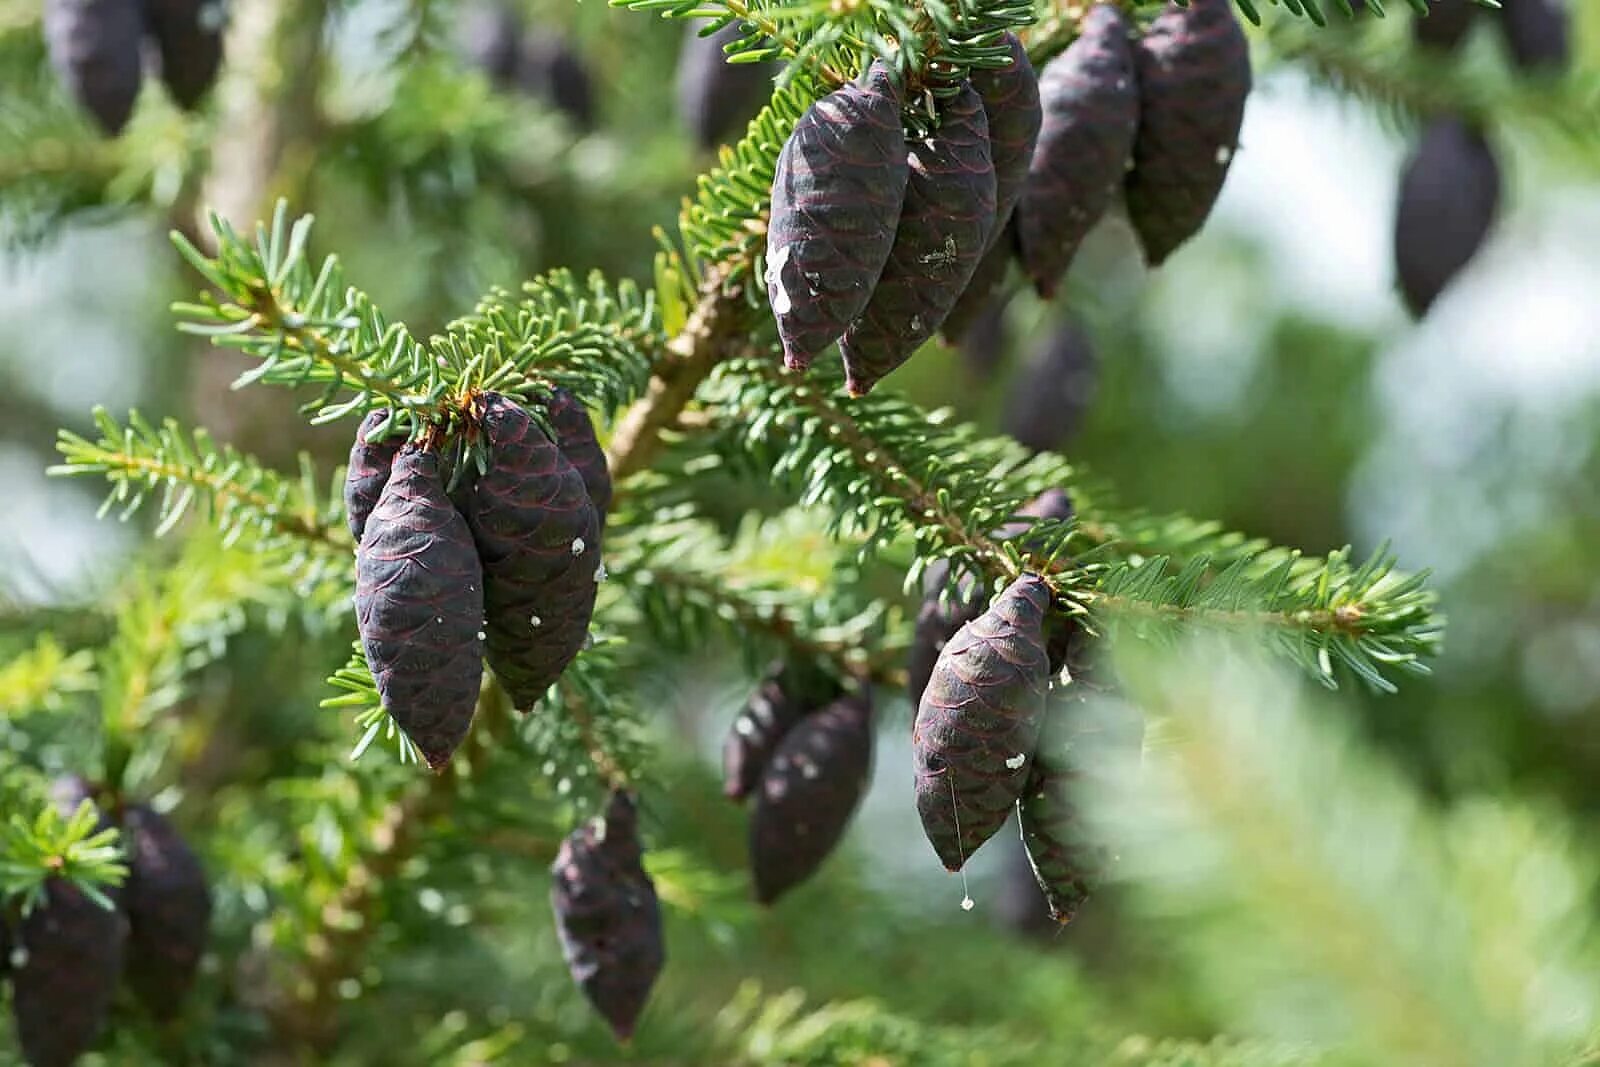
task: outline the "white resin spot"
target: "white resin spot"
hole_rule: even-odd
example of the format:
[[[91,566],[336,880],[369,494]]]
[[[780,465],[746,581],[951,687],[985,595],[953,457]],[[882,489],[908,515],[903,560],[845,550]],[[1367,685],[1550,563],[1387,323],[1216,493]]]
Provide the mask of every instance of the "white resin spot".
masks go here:
[[[574,556],[582,555],[586,547],[584,540],[580,537],[573,540],[571,547],[571,551]]]
[[[476,636],[479,641],[486,640],[486,632],[481,630],[477,632]]]
[[[597,568],[594,574],[594,581],[597,583],[604,582],[608,577],[608,571],[603,561]]]
[[[792,308],[791,297],[784,286],[781,276],[782,271],[789,261],[791,250],[791,246],[783,246],[774,253],[769,260],[766,278],[767,283],[772,290],[772,307],[776,314],[788,314]]]
[[[1216,155],[1216,161],[1218,165],[1226,165],[1230,162],[1233,151],[1231,147],[1224,145],[1218,148]]]
[[[1010,758],[1005,761],[1005,765],[1012,770],[1018,769],[1026,762],[1026,754],[1020,753]]]
[[[973,909],[975,905],[975,902],[969,895],[962,898],[961,905],[962,910],[969,911]]]
[[[534,627],[538,627],[542,625],[542,619],[536,614],[530,616],[530,624]]]

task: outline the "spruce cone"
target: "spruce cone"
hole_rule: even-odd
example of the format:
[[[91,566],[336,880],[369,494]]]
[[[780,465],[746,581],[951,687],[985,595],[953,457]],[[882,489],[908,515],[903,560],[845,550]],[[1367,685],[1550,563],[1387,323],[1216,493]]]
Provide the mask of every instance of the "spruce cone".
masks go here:
[[[196,108],[215,81],[223,58],[223,8],[221,0],[145,0],[145,10],[159,56],[159,73],[176,103],[187,111]]]
[[[122,900],[129,924],[127,980],[132,989],[156,1019],[175,1018],[192,986],[208,939],[212,907],[210,891],[200,862],[169,821],[145,804],[128,805],[123,816],[124,843],[129,859],[129,875]]]
[[[1395,230],[1395,253],[1398,279],[1406,305],[1418,317],[1425,314],[1442,291],[1473,258],[1489,234],[1498,209],[1501,180],[1496,157],[1481,132],[1454,118],[1435,119],[1425,130],[1416,151],[1402,174]]]
[[[959,339],[959,349],[963,363],[969,375],[979,386],[986,385],[993,377],[1005,357],[1007,344],[1005,317],[1007,301],[997,295],[988,299],[968,323],[964,323]],[[957,314],[954,310],[946,323],[946,337]]]
[[[16,937],[26,952],[26,962],[12,973],[14,1019],[18,1044],[31,1067],[68,1067],[96,1042],[104,1025],[122,969],[126,922],[118,912],[104,907],[68,881],[52,878],[46,883],[44,901],[22,921]]]
[[[468,61],[486,74],[494,85],[502,90],[513,84],[516,77],[523,27],[522,18],[514,6],[499,0],[492,2],[474,4],[461,13],[460,45]]]
[[[1570,30],[1568,13],[1560,0],[1507,0],[1500,9],[1501,28],[1516,65],[1526,70],[1558,72],[1568,66],[1570,58]]]
[[[789,368],[802,369],[838,338],[866,306],[887,263],[906,190],[908,170],[898,91],[883,66],[872,66],[865,87],[849,84],[818,100],[797,123],[776,164],[766,248],[766,285]]]
[[[836,680],[807,663],[784,662],[771,667],[734,722],[725,740],[723,749],[724,795],[740,801],[753,790],[783,738],[802,717],[837,697],[841,690]]]
[[[788,890],[811,876],[833,850],[855,811],[870,779],[873,741],[870,697],[853,693],[802,719],[782,740],[760,780],[749,827],[749,846],[756,899],[765,906],[774,902]]]
[[[132,113],[141,83],[141,44],[144,27],[140,0],[48,0],[44,12],[44,31],[53,67],[74,98],[90,113],[104,132],[113,137],[121,132]]]
[[[1124,180],[1139,121],[1139,91],[1130,36],[1133,27],[1119,9],[1109,4],[1098,4],[1089,10],[1077,41],[1045,67],[1039,86],[1044,119],[1017,213],[1020,256],[1026,273],[1041,296],[1050,299],[1086,235],[1107,209]]]
[[[1095,393],[1098,367],[1095,353],[1087,335],[1072,322],[1063,322],[1040,348],[1035,351],[1012,384],[1001,422],[1003,430],[1024,446],[1037,451],[1059,450],[1079,429]]]
[[[970,576],[951,589],[948,599],[941,604],[941,593],[951,585],[948,564],[940,559],[923,571],[924,601],[916,620],[908,660],[908,692],[912,706],[918,707],[942,649],[962,626],[983,614],[985,599],[974,590]],[[1017,510],[1020,518],[1069,520],[1075,513],[1070,498],[1063,490],[1050,488]],[[1057,619],[1052,615],[1046,628],[1051,673],[1058,672],[1065,661],[1067,634],[1077,628],[1072,619]],[[1013,522],[1000,526],[993,535],[996,539],[1007,540],[1018,536],[1032,524]]]
[[[603,818],[590,821],[567,836],[553,865],[552,904],[565,957],[571,975],[620,1040],[629,1040],[665,958],[658,899],[652,882],[643,869],[635,808],[628,794],[613,791]]]
[[[1413,16],[1413,35],[1416,42],[1423,46],[1444,51],[1453,50],[1461,44],[1475,23],[1476,5],[1470,0],[1431,0],[1427,17]],[[1526,0],[1509,0],[1510,4],[1520,4]]]
[[[868,304],[839,341],[851,396],[861,396],[907,359],[939,328],[973,276],[995,224],[995,176],[989,153],[987,124],[981,100],[969,85],[944,104],[940,126],[931,137],[908,146],[909,175],[892,249]]]
[[[492,455],[489,471],[473,481],[465,493],[461,505],[484,569],[488,661],[517,708],[525,710],[542,697],[584,646],[595,604],[600,557],[600,521],[579,473],[523,408],[499,394],[485,394],[480,423]]]
[[[408,445],[395,458],[389,479],[370,518],[357,553],[356,614],[364,650],[384,706],[433,769],[441,769],[469,730],[480,686],[482,643],[477,635],[484,616],[483,573],[466,524],[445,495],[436,454]]]
[[[947,870],[956,871],[1003,824],[1026,785],[1042,719],[1049,671],[1043,628],[1053,600],[1049,586],[1037,575],[1028,574],[1014,581],[984,615],[962,627],[940,655],[918,709],[913,733],[917,805],[924,831]]]
[[[561,452],[579,474],[603,528],[612,498],[613,488],[606,457],[598,442],[594,426],[583,404],[569,391],[558,387],[553,392],[545,410]]]
[[[544,101],[567,117],[579,131],[587,131],[594,126],[594,95],[590,76],[582,59],[565,39],[558,35],[548,36],[534,32],[523,39],[518,59],[516,81],[529,95]]]
[[[1125,189],[1129,219],[1140,239],[1148,264],[1158,266],[1201,228],[1218,197],[1236,149],[1251,78],[1247,41],[1234,15],[1231,0],[1190,0],[1189,7],[1170,6],[1155,20],[1136,48],[1140,93],[1140,123]]]
[[[1012,53],[1009,64],[1003,68],[972,70],[970,84],[980,97],[986,118],[991,159],[995,175],[995,215],[999,227],[1005,225],[1023,192],[1043,119],[1039,84],[1024,47],[1014,33],[1007,32],[1002,39]]]
[[[349,528],[358,544],[363,536],[368,518],[377,504],[382,491],[389,478],[393,461],[406,441],[404,433],[392,432],[382,442],[368,442],[368,434],[391,413],[384,411],[375,411],[367,414],[358,427],[349,458],[344,487],[344,498]]]
[[[678,115],[698,148],[708,152],[741,133],[771,95],[775,71],[771,63],[728,63],[724,49],[741,38],[737,21],[730,23],[703,37],[699,26],[692,24],[687,28],[678,60],[676,94]]]
[[[1073,791],[1081,777],[1094,774],[1137,753],[1142,744],[1143,724],[1136,712],[1071,700],[1050,708],[1050,725],[1045,728],[1019,808],[1022,836],[1034,874],[1047,902],[1051,918],[1062,925],[1070,921],[1102,875],[1110,859],[1105,850],[1087,839],[1080,824]]]

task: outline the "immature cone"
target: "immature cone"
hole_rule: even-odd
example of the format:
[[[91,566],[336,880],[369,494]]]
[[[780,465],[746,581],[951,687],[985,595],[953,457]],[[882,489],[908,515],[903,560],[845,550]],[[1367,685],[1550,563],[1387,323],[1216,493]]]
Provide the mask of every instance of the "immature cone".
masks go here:
[[[140,0],[48,0],[43,11],[44,31],[52,64],[74,98],[90,113],[104,132],[113,137],[121,132],[132,112],[141,84],[141,48],[144,26]]]
[[[740,801],[753,790],[785,735],[804,716],[835,698],[841,692],[837,681],[809,664],[801,662],[783,662],[772,666],[735,720],[725,740],[723,749],[724,795]]]
[[[144,0],[150,30],[157,46],[159,57],[159,73],[176,103],[185,110],[194,110],[216,80],[223,56],[223,0]]]
[[[131,988],[157,1019],[169,1019],[177,1016],[192,986],[209,934],[212,905],[210,890],[201,863],[175,829],[165,818],[143,803],[127,806],[123,818],[124,845],[128,853],[129,875],[122,895],[129,926],[127,979]]]
[[[1191,0],[1187,8],[1170,6],[1154,21],[1135,49],[1140,89],[1140,122],[1125,187],[1128,215],[1151,266],[1157,266],[1201,228],[1220,193],[1235,152],[1251,82],[1248,43],[1232,11],[1232,0]]]
[[[367,439],[377,426],[390,416],[390,412],[381,410],[368,413],[358,427],[349,458],[344,487],[344,498],[349,528],[358,544],[364,533],[368,517],[376,506],[383,489],[389,478],[393,461],[406,441],[404,433],[391,433],[382,441],[374,442]]]
[[[462,509],[483,565],[488,663],[518,709],[526,710],[542,697],[584,646],[593,613],[601,565],[599,519],[579,472],[521,406],[498,394],[485,394],[480,423],[491,460],[487,472],[472,481],[461,497]]]
[[[1435,119],[1423,132],[1422,138],[1401,179],[1394,240],[1397,275],[1404,300],[1414,316],[1423,316],[1448,284],[1471,260],[1485,241],[1497,213],[1501,183],[1498,162],[1482,133],[1455,118]]]
[[[1426,47],[1442,50],[1450,50],[1459,46],[1473,26],[1476,13],[1476,4],[1469,0],[1430,0],[1428,14],[1424,16],[1413,15],[1413,35],[1417,43]],[[1527,0],[1509,0],[1510,4],[1521,4]]]
[[[1080,781],[1104,773],[1108,767],[1126,766],[1137,757],[1143,739],[1143,723],[1136,713],[1105,706],[1090,706],[1073,699],[1050,708],[1051,724],[1044,731],[1019,808],[1020,827],[1027,854],[1052,919],[1061,924],[1071,921],[1110,862],[1106,850],[1086,837],[1074,793]]]
[[[1081,34],[1067,50],[1046,66],[1038,84],[1044,119],[1017,212],[1019,253],[1025,271],[1042,297],[1050,299],[1089,230],[1103,216],[1123,182],[1139,122],[1139,91],[1131,41],[1132,25],[1117,7],[1098,3],[1084,18]]]
[[[1038,575],[1026,574],[1012,583],[986,613],[962,627],[941,653],[919,707],[913,733],[917,807],[927,837],[946,868],[955,872],[1004,822],[1026,785],[1042,719],[1049,669],[1043,628],[1053,600],[1049,586]]]
[[[985,599],[974,590],[969,576],[952,587],[947,563],[939,559],[924,571],[923,583],[924,601],[916,619],[908,659],[908,692],[912,706],[918,706],[940,655],[946,645],[963,625],[977,618],[984,611]],[[1075,511],[1068,494],[1058,489],[1048,489],[1018,509],[1018,518],[1069,520]],[[1057,620],[1053,615],[1046,627],[1051,673],[1058,672],[1065,660],[1065,632],[1074,628],[1070,620]],[[1017,521],[1003,524],[992,535],[999,540],[1009,540],[1021,534],[1033,524]],[[940,597],[948,587],[949,597]]]
[[[577,828],[564,840],[553,866],[552,904],[565,957],[571,975],[620,1040],[629,1040],[665,958],[658,899],[652,882],[643,869],[634,803],[625,792],[612,792],[604,816]]]
[[[566,39],[558,35],[546,35],[536,31],[523,38],[517,65],[516,81],[525,92],[544,101],[563,114],[581,131],[591,129],[594,123],[594,96],[591,78],[583,61]]]
[[[995,178],[989,150],[987,122],[979,96],[969,85],[943,105],[939,128],[929,137],[912,143],[908,149],[909,178],[889,259],[866,306],[839,341],[850,395],[861,396],[907,359],[939,328],[973,276],[995,223]]]
[[[766,248],[766,284],[788,367],[801,370],[838,338],[866,306],[887,263],[906,191],[908,168],[898,92],[884,67],[874,64],[864,86],[846,85],[817,101],[797,123],[776,164]]]
[[[546,413],[556,437],[556,443],[567,460],[578,472],[603,527],[613,495],[613,486],[605,453],[598,442],[593,424],[583,404],[570,392],[561,388],[555,388],[546,407]]]
[[[772,63],[729,63],[724,49],[741,38],[739,23],[732,22],[703,37],[697,24],[687,26],[677,65],[676,98],[678,115],[697,147],[704,151],[713,150],[741,132],[771,94],[774,72]]]
[[[1507,0],[1499,10],[1502,30],[1513,58],[1519,67],[1528,70],[1560,71],[1568,65],[1570,57],[1570,35],[1569,16],[1561,0]]]
[[[841,838],[864,793],[870,777],[873,744],[871,699],[863,693],[845,696],[804,718],[784,737],[761,778],[750,817],[749,846],[756,899],[766,906],[817,871]]]
[[[1001,421],[1002,429],[1024,446],[1037,451],[1059,450],[1079,428],[1095,393],[1098,374],[1097,360],[1088,336],[1075,323],[1063,322],[1031,356],[1012,383]]]
[[[27,960],[12,972],[13,999],[12,1006],[17,1041],[30,1067],[68,1067],[95,1043],[105,1023],[122,968],[126,923],[119,913],[100,904],[70,882],[53,877],[46,882],[44,899],[22,922],[16,934]]]
[[[482,643],[478,635],[484,616],[484,575],[467,526],[446,495],[435,453],[407,445],[394,460],[391,475],[369,520],[357,554],[356,615],[364,650],[384,707],[434,770],[442,768],[470,728],[481,680]]]

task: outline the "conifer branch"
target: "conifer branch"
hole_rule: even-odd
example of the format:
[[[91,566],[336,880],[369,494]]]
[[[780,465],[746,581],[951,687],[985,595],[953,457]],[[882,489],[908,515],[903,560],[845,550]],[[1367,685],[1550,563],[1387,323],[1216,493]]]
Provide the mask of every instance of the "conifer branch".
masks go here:
[[[50,632],[39,636],[32,647],[16,655],[0,669],[0,720],[18,717],[29,712],[59,710],[70,696],[93,691],[96,684],[93,653],[87,650],[67,652]]]

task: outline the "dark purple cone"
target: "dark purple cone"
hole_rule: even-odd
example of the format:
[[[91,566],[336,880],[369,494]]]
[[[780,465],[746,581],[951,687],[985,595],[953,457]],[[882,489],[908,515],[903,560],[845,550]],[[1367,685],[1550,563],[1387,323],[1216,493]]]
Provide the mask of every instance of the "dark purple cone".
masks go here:
[[[970,281],[987,246],[994,225],[995,181],[982,102],[969,85],[943,106],[940,126],[931,137],[908,145],[909,174],[892,250],[868,304],[839,341],[851,396],[861,396],[913,354],[938,329]]]
[[[107,135],[115,136],[122,131],[132,112],[141,84],[141,48],[144,26],[140,0],[47,0],[43,18],[45,35],[53,67],[76,101],[88,111]]]
[[[986,600],[974,591],[970,576],[951,588],[948,563],[940,559],[928,567],[923,574],[924,601],[915,621],[913,637],[908,656],[908,694],[913,707],[919,705],[940,653],[960,628],[982,614]],[[1062,490],[1050,488],[1017,510],[1020,518],[1069,520],[1075,512],[1069,496]],[[1076,629],[1071,620],[1058,620],[1052,616],[1046,628],[1051,672],[1057,672],[1065,661],[1065,629]],[[1008,540],[1021,535],[1032,523],[1008,522],[993,532],[996,539]],[[941,600],[940,593],[950,586],[948,599]]]
[[[1044,119],[1017,213],[1019,255],[1026,273],[1041,296],[1049,300],[1089,230],[1102,218],[1124,180],[1138,125],[1139,93],[1128,20],[1117,7],[1100,3],[1089,10],[1078,39],[1045,67],[1039,84]]]
[[[766,286],[789,368],[802,369],[844,333],[866,306],[887,263],[906,190],[908,172],[898,90],[881,64],[872,66],[865,87],[849,84],[818,100],[797,123],[776,164],[766,250]]]
[[[872,711],[868,696],[855,694],[841,698],[802,719],[782,741],[760,781],[753,805],[749,830],[749,848],[756,900],[767,906],[815,872],[836,846],[856,809],[870,779],[873,746]]]
[[[488,472],[473,481],[462,498],[462,508],[482,561],[485,583],[487,655],[491,667],[518,709],[525,710],[540,700],[584,646],[594,609],[600,564],[600,521],[579,473],[524,409],[502,395],[486,394],[480,426],[491,455]]]
[[[985,384],[994,376],[1005,356],[1007,341],[1005,326],[1005,314],[1007,302],[995,295],[988,300],[973,322],[964,329],[959,342],[961,358],[971,377],[980,385]]]
[[[523,26],[521,16],[512,5],[501,2],[473,4],[461,12],[460,45],[469,62],[484,72],[496,87],[504,89],[515,83]]]
[[[739,22],[732,22],[708,36],[700,36],[699,24],[688,25],[678,60],[676,87],[678,117],[699,149],[709,151],[739,135],[771,95],[775,70],[771,63],[728,63],[724,48],[740,39]]]
[[[1526,70],[1558,72],[1568,66],[1570,58],[1570,29],[1568,13],[1561,0],[1505,0],[1499,12],[1503,34],[1516,65]]]
[[[221,0],[145,0],[145,12],[159,55],[159,73],[175,102],[187,111],[196,108],[215,81],[223,58],[223,31],[224,6]]]
[[[1246,101],[1252,82],[1247,41],[1232,10],[1232,0],[1191,0],[1187,8],[1170,6],[1154,21],[1135,49],[1140,89],[1140,123],[1125,187],[1128,215],[1151,266],[1158,266],[1201,228],[1218,197],[1237,147]]]
[[[1395,257],[1399,284],[1407,306],[1415,316],[1423,316],[1443,290],[1480,250],[1497,214],[1501,183],[1499,167],[1491,147],[1480,132],[1453,118],[1441,118],[1430,123],[1402,175],[1395,227]]]
[[[1431,0],[1427,17],[1413,16],[1413,35],[1417,43],[1427,47],[1442,50],[1451,50],[1459,46],[1474,25],[1476,6],[1471,0]],[[1524,0],[1508,0],[1512,4],[1524,2]]]
[[[104,1025],[122,969],[126,924],[119,912],[104,907],[68,881],[52,878],[45,884],[45,899],[21,923],[16,939],[26,951],[26,963],[12,972],[13,1010],[17,1041],[30,1067],[68,1067],[96,1042]]]
[[[592,81],[584,62],[565,39],[559,36],[547,36],[536,32],[528,35],[522,42],[516,73],[516,82],[528,94],[544,101],[567,117],[578,130],[587,131],[594,126],[594,106]]]
[[[193,984],[209,935],[212,906],[209,887],[200,862],[169,821],[146,805],[136,804],[126,807],[123,819],[124,843],[129,859],[129,877],[123,892],[123,904],[129,923],[127,983],[156,1019],[176,1018]]]
[[[980,260],[966,287],[951,309],[941,327],[941,333],[948,344],[962,345],[969,331],[995,308],[1004,306],[999,290],[1005,280],[1012,256],[1016,249],[1014,224],[1009,224],[990,244],[988,250]]]
[[[1032,939],[1053,941],[1059,932],[1059,924],[1052,920],[1048,909],[1041,900],[1041,891],[1025,845],[1014,825],[1009,824],[999,836],[1006,850],[994,905],[994,912],[999,925],[1015,934]]]
[[[652,882],[643,869],[635,807],[627,793],[612,792],[604,818],[591,820],[567,836],[553,865],[552,908],[570,974],[621,1041],[629,1040],[665,958],[658,899]]]
[[[1028,574],[1016,580],[981,617],[963,626],[941,652],[918,709],[913,734],[917,808],[927,837],[947,870],[956,871],[1004,822],[1028,780],[1031,759],[1042,722],[1049,669],[1043,628],[1053,602],[1050,588],[1040,576]]]
[[[1015,34],[1007,32],[1002,38],[1012,52],[1007,68],[972,70],[969,81],[982,102],[987,124],[991,160],[995,174],[995,216],[1001,226],[1006,223],[1023,192],[1043,119],[1039,83],[1022,44]]]
[[[364,650],[384,707],[434,770],[442,769],[469,729],[480,687],[483,646],[477,635],[484,619],[484,576],[467,525],[445,494],[437,454],[408,445],[399,453],[357,551],[356,615]]]
[[[1109,763],[1138,754],[1143,738],[1143,723],[1137,712],[1103,706],[1085,705],[1078,699],[1068,699],[1050,707],[1050,724],[1043,732],[1025,791],[1018,805],[1022,836],[1034,874],[1048,906],[1050,917],[1062,925],[1070,921],[1090,894],[1110,860],[1105,849],[1089,840],[1084,832],[1073,792],[1080,778],[1099,774]]]
[[[368,442],[368,434],[391,413],[380,410],[367,414],[358,427],[349,458],[344,487],[344,499],[349,527],[354,538],[359,543],[364,533],[366,524],[390,475],[390,469],[395,457],[405,443],[405,433],[391,432],[382,442]]]
[[[841,689],[836,680],[807,663],[785,662],[772,666],[736,718],[725,740],[723,750],[724,794],[733,800],[742,800],[754,789],[772,756],[787,733],[801,718],[837,697]]]
[[[570,464],[578,471],[603,527],[613,495],[613,487],[605,454],[598,442],[593,424],[582,403],[566,389],[556,388],[545,408],[559,448]]]
[[[1030,357],[1012,383],[1001,422],[1002,429],[1023,445],[1036,451],[1058,450],[1078,431],[1096,390],[1098,374],[1098,362],[1088,336],[1072,322],[1063,322]]]

